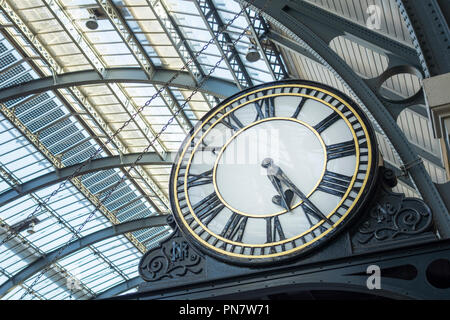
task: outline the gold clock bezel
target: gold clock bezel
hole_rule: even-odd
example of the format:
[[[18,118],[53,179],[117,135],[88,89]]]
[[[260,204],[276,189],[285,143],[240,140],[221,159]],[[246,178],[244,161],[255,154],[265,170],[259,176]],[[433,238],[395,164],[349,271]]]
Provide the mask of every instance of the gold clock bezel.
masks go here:
[[[198,126],[192,130],[190,135],[184,141],[172,171],[170,193],[172,202],[174,206],[174,216],[182,231],[201,248],[206,248],[208,252],[213,252],[215,256],[230,258],[239,262],[251,262],[267,260],[287,256],[305,251],[304,249],[326,236],[340,226],[354,210],[354,208],[361,205],[360,199],[368,190],[369,180],[373,180],[377,159],[375,155],[376,147],[374,136],[367,119],[350,99],[328,87],[317,84],[293,82],[279,84],[269,84],[246,90],[226,100],[203,117]],[[183,162],[185,153],[189,148],[191,152],[184,176],[185,181],[187,178],[190,164],[195,153],[204,136],[223,118],[228,114],[255,101],[278,96],[298,96],[316,100],[334,110],[345,121],[353,136],[355,142],[357,163],[350,185],[346,191],[344,196],[334,210],[328,214],[328,218],[338,211],[346,200],[353,189],[360,166],[360,154],[358,137],[353,126],[345,115],[337,108],[322,99],[306,94],[289,92],[274,93],[257,97],[240,104],[227,111],[219,118],[203,133],[193,148],[190,147],[192,141],[207,123],[223,110],[237,101],[262,91],[286,87],[293,87],[310,89],[321,92],[337,100],[350,110],[353,116],[357,118],[367,140],[368,157],[365,177],[359,192],[346,212],[328,229],[304,244],[282,252],[270,253],[259,256],[238,253],[227,251],[212,245],[203,239],[191,228],[185,219],[179,204],[178,193],[178,180],[180,167]],[[187,190],[187,184],[183,182],[184,186],[183,190],[190,213],[196,221],[204,230],[223,242],[241,247],[252,248],[273,247],[294,241],[312,232],[323,224],[323,220],[306,231],[291,238],[276,242],[264,244],[243,244],[226,239],[210,231],[199,219],[192,208]],[[317,135],[322,145],[325,149],[325,158],[327,154],[325,145],[319,133],[308,124],[295,118],[276,117],[263,119],[256,122],[268,121],[272,119],[281,119],[299,122],[313,130]],[[217,162],[220,158],[220,153],[214,165],[213,180],[214,188],[219,199],[228,207],[226,202],[221,196],[215,181]],[[257,123],[253,123],[241,129],[232,136],[221,149],[221,153],[232,140],[243,131]],[[314,192],[322,179],[324,171],[317,184],[310,193]],[[287,209],[274,214],[267,215],[267,217],[285,213]],[[245,215],[246,214],[233,209],[234,212]],[[325,159],[324,169],[328,163]],[[260,214],[257,218],[264,218]]]

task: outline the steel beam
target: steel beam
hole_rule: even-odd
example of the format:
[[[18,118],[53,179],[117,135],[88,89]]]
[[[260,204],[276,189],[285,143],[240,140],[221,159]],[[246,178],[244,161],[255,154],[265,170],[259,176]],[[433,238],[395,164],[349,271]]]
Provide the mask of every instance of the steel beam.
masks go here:
[[[267,36],[270,40],[283,47],[287,49],[302,55],[308,58],[317,63],[322,64],[320,60],[304,47],[303,47],[294,41],[283,35],[275,31],[271,30],[267,34]],[[412,143],[412,147],[417,154],[428,161],[440,167],[443,165],[441,159],[430,152],[413,144]],[[399,93],[393,91],[382,87],[379,91],[386,96],[395,100],[400,100],[405,98],[401,96],[400,97]],[[428,116],[425,108],[418,106],[412,106],[411,109],[415,112],[425,117]],[[384,133],[375,127],[374,129],[382,135]]]
[[[215,43],[221,55],[225,57],[225,61],[229,69],[240,89],[253,86],[253,82],[245,67],[244,63],[242,61],[238,52],[234,46],[232,47],[233,40],[229,34],[224,29],[225,26],[220,15],[214,5],[213,0],[195,0],[194,2],[211,35],[215,39]]]
[[[0,193],[0,207],[25,195],[63,181],[72,176],[76,177],[82,175],[92,172],[111,169],[114,168],[121,168],[133,165],[141,154],[135,153],[137,154],[128,154],[120,156],[113,156],[100,158],[92,160],[80,169],[79,168],[81,163],[59,169],[53,172],[48,173],[21,184],[17,185],[13,188]],[[165,154],[165,158],[161,160],[160,156],[153,152],[146,152],[137,163],[137,165],[171,165],[175,155],[171,153]]]
[[[21,284],[32,276],[45,268],[52,263],[55,258],[61,259],[81,249],[106,239],[126,233],[142,229],[167,225],[166,217],[164,214],[159,216],[154,216],[122,223],[117,225],[115,225],[93,233],[72,242],[60,253],[58,248],[41,257],[20,271],[7,281],[0,285],[0,297],[6,294],[10,290],[16,286]]]
[[[418,161],[419,157],[412,147],[392,116],[380,100],[376,92],[372,91],[364,80],[355,73],[328,45],[331,39],[321,35],[322,23],[328,23],[328,21],[338,21],[327,13],[320,18],[316,18],[319,9],[302,1],[291,2],[293,1],[281,0],[283,1],[272,2],[272,6],[265,8],[265,13],[272,22],[287,32],[291,36],[306,43],[332,72],[344,83],[353,94],[360,105],[365,107],[391,141],[400,158],[406,167],[424,200],[430,207],[434,214],[435,223],[441,235],[445,238],[450,238],[450,217],[446,206],[422,163]],[[384,40],[378,45],[391,51],[410,55],[397,44],[390,40]],[[371,31],[359,26],[355,32],[360,34],[376,44],[382,39],[376,34],[370,37]],[[336,25],[336,30],[348,29],[353,24],[343,18],[342,25]],[[263,9],[265,0],[256,0],[251,4],[258,9]],[[308,16],[306,11],[309,7],[312,16]],[[415,51],[412,52],[416,60]],[[238,2],[250,2],[244,0]]]
[[[93,68],[102,76],[106,68],[106,64],[101,57],[97,49],[92,45],[87,37],[78,25],[74,23],[70,16],[64,9],[63,3],[59,0],[43,0],[44,5],[53,15],[67,35]],[[167,151],[167,148],[162,140],[158,137],[156,132],[146,118],[140,113],[135,113],[139,108],[123,87],[119,84],[113,83],[109,83],[107,86],[111,92],[113,97],[117,100],[132,120],[133,124],[135,124],[137,129],[148,142],[154,151],[162,154]],[[147,65],[142,65],[143,70],[151,77],[154,70],[149,70]],[[141,63],[141,58],[137,60]]]
[[[403,18],[409,30],[418,55],[420,56],[425,63],[424,67],[424,72],[426,77],[434,76],[450,72],[450,48],[449,44],[450,36],[450,29],[445,17],[444,12],[449,8],[439,4],[438,0],[396,0]],[[441,1],[442,4],[446,1]]]
[[[5,248],[11,251],[20,259],[25,262],[31,262],[34,257],[42,256],[44,253],[41,249],[37,247],[25,237],[20,234],[20,230],[15,230],[14,226],[8,226],[5,222],[0,219],[1,224],[2,226],[0,230],[5,230],[6,232],[0,234],[0,241],[6,241],[4,244]],[[53,275],[58,274],[60,277],[55,280],[53,276],[47,277],[56,285],[64,289],[68,287],[64,287],[60,280],[66,274],[70,274],[66,269],[56,263],[48,270],[48,274],[53,273]],[[13,175],[7,169],[0,165],[0,175],[12,188],[20,184]],[[42,201],[39,197],[33,195],[33,199],[38,204],[42,205],[47,212],[58,220],[63,221],[57,213],[49,206]],[[82,285],[82,291],[81,296],[79,292],[75,295],[79,298],[87,294],[93,295],[93,291],[83,284]],[[72,231],[70,226],[63,222],[64,227],[65,227]],[[29,286],[22,285],[25,290],[29,291]],[[14,234],[13,238],[9,238],[8,232]],[[10,274],[4,273],[9,278],[13,277]]]
[[[54,76],[43,78],[1,89],[0,92],[0,103],[5,101],[29,95],[62,88],[69,88],[75,86],[110,83],[148,83],[152,84],[163,85],[173,77],[178,71],[163,69],[156,69],[152,78],[149,78],[147,74],[140,68],[113,68],[109,69],[105,69],[103,76],[94,70],[88,70],[61,74]],[[199,90],[203,92],[221,98],[226,98],[240,91],[233,82],[213,77],[210,77]],[[172,86],[184,89],[195,90],[196,84],[188,72],[179,72],[179,76],[172,82]]]
[[[112,298],[120,294],[136,287],[145,281],[139,276],[137,276],[110,288],[98,294],[97,296],[93,297],[93,299],[98,300]]]
[[[297,53],[302,55],[306,57],[319,64],[322,64],[322,61],[321,61],[309,51],[298,43],[274,30],[269,30],[266,35],[268,39],[279,46]]]

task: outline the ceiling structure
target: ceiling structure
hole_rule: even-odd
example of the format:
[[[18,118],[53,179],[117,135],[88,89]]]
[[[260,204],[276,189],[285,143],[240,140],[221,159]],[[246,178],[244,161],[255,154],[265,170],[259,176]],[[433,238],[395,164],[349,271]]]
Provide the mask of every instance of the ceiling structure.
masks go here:
[[[171,162],[186,134],[202,116],[224,98],[244,88],[275,80],[298,78],[324,83],[352,95],[346,86],[314,55],[282,29],[237,2],[225,0],[2,0],[0,4],[0,241],[0,295],[2,299],[87,299],[111,296],[133,291],[139,282],[137,265],[142,254],[172,232],[161,219],[170,213],[168,191]],[[326,1],[308,0],[309,7],[317,14],[325,12],[351,21],[362,30],[378,33],[410,51],[415,49],[395,0]],[[425,107],[416,106],[403,110],[396,121],[423,162],[434,183],[447,182],[439,141],[434,138]],[[330,46],[361,78],[369,79],[381,74],[389,67],[386,53],[366,41],[343,35],[332,39]],[[383,94],[395,98],[413,97],[422,87],[417,75],[405,73],[388,79],[383,86]],[[380,148],[386,164],[399,172],[402,164],[385,134],[374,123]],[[376,2],[384,17],[378,29],[368,26],[368,8]],[[396,189],[409,196],[422,197],[412,181],[404,176]],[[250,45],[261,53],[261,59],[251,63],[245,58]],[[92,31],[86,24],[92,14],[96,14],[98,29]],[[28,232],[34,221],[33,233]],[[31,216],[38,220],[25,220]]]

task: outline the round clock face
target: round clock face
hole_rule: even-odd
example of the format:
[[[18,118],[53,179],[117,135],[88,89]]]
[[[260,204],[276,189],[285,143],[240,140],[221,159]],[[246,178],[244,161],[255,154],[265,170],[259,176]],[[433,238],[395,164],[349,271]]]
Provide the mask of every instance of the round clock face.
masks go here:
[[[170,196],[175,219],[188,240],[205,252],[223,260],[240,263],[263,263],[287,259],[310,250],[328,239],[346,224],[362,204],[371,188],[376,166],[376,146],[373,133],[363,113],[344,95],[323,85],[302,81],[284,81],[255,87],[242,92],[226,100],[205,115],[184,141],[172,170]]]

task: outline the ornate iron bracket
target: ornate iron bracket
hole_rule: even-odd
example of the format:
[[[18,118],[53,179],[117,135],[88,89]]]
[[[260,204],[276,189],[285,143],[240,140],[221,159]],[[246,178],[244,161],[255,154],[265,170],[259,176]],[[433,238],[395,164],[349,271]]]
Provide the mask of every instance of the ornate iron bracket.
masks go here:
[[[198,275],[204,271],[204,258],[192,248],[181,234],[172,217],[168,215],[167,222],[175,231],[170,236],[161,242],[159,246],[146,252],[141,259],[138,268],[140,276],[146,281],[151,282],[168,279],[179,278],[194,275]]]
[[[366,214],[361,223],[357,225],[352,236],[352,244],[354,248],[361,249],[373,249],[374,246],[385,245],[390,245],[394,246],[402,240],[413,240],[422,235],[430,236],[435,239],[437,238],[430,231],[432,224],[432,214],[430,208],[420,199],[412,198],[408,198],[403,194],[392,192],[390,188],[396,185],[395,175],[394,177],[392,170],[382,167],[380,178],[380,186],[377,195],[372,203],[368,208]],[[423,237],[420,237],[417,241],[423,241]]]

